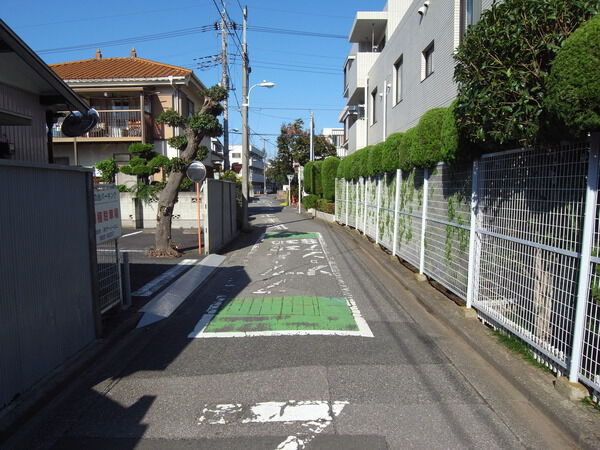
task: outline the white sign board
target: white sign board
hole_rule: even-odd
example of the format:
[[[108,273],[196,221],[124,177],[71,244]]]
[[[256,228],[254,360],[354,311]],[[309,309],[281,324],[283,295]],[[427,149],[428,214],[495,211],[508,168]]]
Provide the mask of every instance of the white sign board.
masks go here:
[[[96,243],[99,244],[111,240],[117,239],[122,235],[120,205],[120,195],[116,185],[94,185],[95,224],[96,234]]]

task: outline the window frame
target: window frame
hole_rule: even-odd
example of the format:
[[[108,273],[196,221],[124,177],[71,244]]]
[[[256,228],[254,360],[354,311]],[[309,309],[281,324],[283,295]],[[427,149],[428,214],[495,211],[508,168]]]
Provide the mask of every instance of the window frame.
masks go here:
[[[396,61],[394,64],[394,84],[393,88],[394,102],[394,106],[401,102],[403,99],[402,91],[403,79],[403,53]]]
[[[431,41],[424,49],[421,54],[422,66],[421,81],[423,81],[431,76],[434,72],[434,60],[433,56],[435,50],[434,41]]]
[[[376,86],[371,92],[370,96],[371,96],[370,123],[371,126],[377,124],[376,103],[378,91],[378,87]]]

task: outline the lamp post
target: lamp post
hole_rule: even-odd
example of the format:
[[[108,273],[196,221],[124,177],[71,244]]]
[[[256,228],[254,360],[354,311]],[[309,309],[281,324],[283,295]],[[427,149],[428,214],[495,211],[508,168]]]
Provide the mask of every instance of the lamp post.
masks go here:
[[[248,113],[250,94],[253,88],[258,87],[262,87],[271,88],[275,86],[275,83],[263,80],[262,82],[251,86],[248,91],[243,93],[242,116],[242,198],[243,207],[242,218],[242,223],[243,229],[248,229],[248,218],[249,184],[249,138],[248,117]],[[247,83],[245,83],[243,87],[247,87]]]

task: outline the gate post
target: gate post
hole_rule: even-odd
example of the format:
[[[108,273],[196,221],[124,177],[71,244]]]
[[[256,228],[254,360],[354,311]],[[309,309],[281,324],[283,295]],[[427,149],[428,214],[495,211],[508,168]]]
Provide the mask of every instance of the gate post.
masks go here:
[[[476,279],[476,272],[479,270],[477,246],[477,219],[478,197],[479,193],[478,189],[479,185],[479,160],[474,160],[472,170],[472,189],[471,196],[470,219],[469,253],[468,270],[467,299],[466,308],[472,308]]]
[[[591,258],[596,212],[596,204],[598,185],[598,173],[600,138],[600,134],[596,133],[591,137],[588,165],[587,185],[585,203],[583,233],[576,305],[571,358],[569,366],[569,381],[573,383],[578,382],[582,352],[586,314],[589,292],[589,279],[591,268]]]

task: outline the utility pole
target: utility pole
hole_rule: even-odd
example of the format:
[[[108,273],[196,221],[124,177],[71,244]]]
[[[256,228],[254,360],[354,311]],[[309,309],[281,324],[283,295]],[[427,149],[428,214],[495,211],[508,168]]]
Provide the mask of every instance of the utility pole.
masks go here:
[[[222,1],[223,10],[221,16],[221,36],[222,52],[221,56],[222,70],[222,75],[221,86],[226,89],[227,95],[223,103],[224,110],[223,113],[223,136],[224,170],[230,170],[229,149],[228,115],[229,78],[228,77],[228,35],[226,17],[225,0]]]
[[[309,157],[310,161],[314,161],[315,157],[314,152],[314,145],[313,141],[314,133],[314,116],[312,111],[310,114],[310,148]]]
[[[266,177],[266,159],[267,161],[266,155],[267,157],[266,148],[266,143],[267,139],[263,137],[262,136],[263,146],[263,182],[264,180],[263,187],[263,194],[265,195],[267,194],[266,183],[267,178]]]
[[[249,62],[247,48],[247,21],[248,9],[244,6],[243,15],[243,32],[242,55],[242,96],[243,100],[242,111],[242,197],[242,227],[245,231],[249,228],[248,215],[249,187],[249,145],[248,122],[248,107],[249,103],[248,92],[248,70]]]

